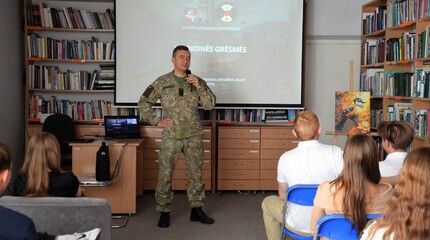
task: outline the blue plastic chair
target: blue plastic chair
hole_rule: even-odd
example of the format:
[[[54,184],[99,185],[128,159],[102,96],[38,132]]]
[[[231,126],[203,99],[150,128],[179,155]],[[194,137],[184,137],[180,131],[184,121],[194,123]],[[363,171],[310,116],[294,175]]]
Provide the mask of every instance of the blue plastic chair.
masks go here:
[[[343,214],[328,214],[318,220],[315,231],[314,240],[320,239],[318,237],[323,237],[335,240],[350,240],[359,239],[360,237],[358,233],[357,228],[352,223],[350,219]],[[382,216],[382,214],[367,214],[367,222],[373,219],[378,218]]]
[[[285,221],[287,204],[288,202],[303,206],[313,206],[313,202],[318,188],[319,184],[300,184],[289,187],[286,191],[286,194],[283,206],[281,231],[282,233],[281,239],[284,240],[287,235],[295,239],[302,240],[310,240],[314,238],[311,236],[305,236],[299,235],[291,231],[285,227]]]

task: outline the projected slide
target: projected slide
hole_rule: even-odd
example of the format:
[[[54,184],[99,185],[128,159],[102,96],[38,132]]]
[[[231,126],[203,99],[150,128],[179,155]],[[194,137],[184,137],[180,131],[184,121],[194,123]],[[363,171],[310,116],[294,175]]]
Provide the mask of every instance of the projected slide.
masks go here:
[[[173,48],[178,45],[187,45],[191,52],[191,72],[204,79],[217,97],[217,105],[245,106],[254,107],[269,105],[301,106],[302,96],[302,61],[303,39],[303,0],[233,0],[229,1],[205,0],[117,0],[115,4],[116,20],[116,42],[117,46],[116,71],[117,76],[115,98],[116,104],[136,104],[146,87],[158,77],[173,70],[171,56]]]

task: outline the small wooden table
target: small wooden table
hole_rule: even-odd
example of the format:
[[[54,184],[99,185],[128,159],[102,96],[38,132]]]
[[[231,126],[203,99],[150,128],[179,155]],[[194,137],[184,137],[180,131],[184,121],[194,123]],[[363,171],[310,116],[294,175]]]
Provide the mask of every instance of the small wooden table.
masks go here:
[[[141,195],[143,192],[143,177],[142,173],[143,167],[143,157],[142,153],[143,139],[121,139],[123,140],[106,141],[109,148],[110,164],[111,175],[114,169],[116,160],[122,147],[127,143],[124,150],[120,175],[118,179],[109,186],[82,186],[85,190],[85,196],[106,199],[111,203],[112,213],[117,214],[121,213],[136,214],[136,195]],[[101,141],[96,141],[92,143],[71,143],[72,149],[72,171],[77,176],[94,176],[96,167],[96,154],[101,145]]]

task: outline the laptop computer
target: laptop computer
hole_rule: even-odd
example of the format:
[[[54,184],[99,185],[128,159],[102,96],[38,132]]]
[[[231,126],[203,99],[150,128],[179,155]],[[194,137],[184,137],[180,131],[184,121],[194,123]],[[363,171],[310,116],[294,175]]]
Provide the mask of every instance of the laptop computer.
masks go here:
[[[139,121],[138,116],[104,116],[105,135],[106,139],[114,139],[135,138],[141,138],[140,134],[139,125]]]

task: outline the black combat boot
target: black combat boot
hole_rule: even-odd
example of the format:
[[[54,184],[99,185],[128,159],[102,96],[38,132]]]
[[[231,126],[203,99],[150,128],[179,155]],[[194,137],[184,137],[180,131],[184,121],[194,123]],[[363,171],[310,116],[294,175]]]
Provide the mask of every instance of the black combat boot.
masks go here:
[[[158,223],[158,227],[165,228],[169,227],[170,217],[170,216],[169,212],[161,212],[160,217]]]
[[[214,222],[214,220],[206,215],[203,211],[201,207],[195,207],[197,208],[192,208],[190,219],[190,221],[197,221],[204,224],[213,224]]]

